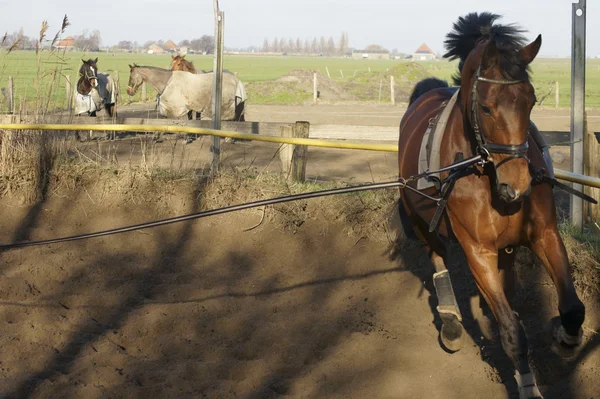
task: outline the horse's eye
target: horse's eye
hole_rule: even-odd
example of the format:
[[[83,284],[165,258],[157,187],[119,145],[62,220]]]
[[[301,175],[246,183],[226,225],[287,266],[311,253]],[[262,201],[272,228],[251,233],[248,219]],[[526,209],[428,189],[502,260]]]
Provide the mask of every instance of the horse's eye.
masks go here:
[[[479,104],[484,115],[491,115],[492,112],[490,108],[484,105]]]

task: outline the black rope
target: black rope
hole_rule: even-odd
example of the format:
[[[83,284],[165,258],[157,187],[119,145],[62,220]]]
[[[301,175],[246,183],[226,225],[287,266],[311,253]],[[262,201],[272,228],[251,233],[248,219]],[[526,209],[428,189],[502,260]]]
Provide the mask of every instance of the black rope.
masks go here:
[[[59,243],[86,239],[111,235],[139,230],[171,224],[216,215],[257,207],[318,197],[342,194],[370,190],[406,186],[406,180],[400,178],[399,180],[390,182],[368,184],[364,185],[324,190],[306,193],[296,194],[264,200],[259,200],[243,204],[229,206],[221,208],[179,216],[118,228],[96,232],[46,240],[13,243],[0,245],[0,250]]]
[[[400,178],[396,181],[370,184],[325,190],[291,195],[264,200],[259,200],[243,204],[236,205],[205,211],[144,223],[90,233],[52,239],[0,245],[0,250],[28,247],[74,241],[111,235],[161,226],[196,219],[262,206],[270,205],[298,200],[370,190],[398,187],[406,188],[435,202],[439,203],[440,199],[429,196],[408,185],[406,183],[438,173],[459,168],[464,169],[482,160],[482,156],[478,155],[433,171],[428,171],[411,177],[407,179]]]

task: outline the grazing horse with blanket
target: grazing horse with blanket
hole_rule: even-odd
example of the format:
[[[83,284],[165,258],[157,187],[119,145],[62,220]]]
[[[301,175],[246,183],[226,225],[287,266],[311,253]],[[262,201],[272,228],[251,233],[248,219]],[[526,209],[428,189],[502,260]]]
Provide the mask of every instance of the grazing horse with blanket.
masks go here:
[[[115,83],[112,77],[108,74],[98,72],[97,64],[98,58],[95,59],[83,60],[79,72],[79,78],[74,95],[75,101],[75,115],[86,113],[91,116],[96,116],[96,112],[104,108],[110,117],[116,115],[115,108],[119,95],[118,87]]]
[[[429,79],[417,84],[410,104],[400,123],[398,163],[400,176],[415,176],[428,170],[435,174],[424,178],[411,180],[401,189],[400,214],[406,232],[423,240],[435,269],[434,282],[438,299],[438,311],[443,323],[439,338],[450,351],[460,350],[462,333],[461,316],[446,267],[447,238],[456,239],[462,248],[475,281],[499,325],[502,347],[514,366],[521,399],[542,397],[529,365],[527,339],[518,317],[511,307],[514,284],[513,265],[518,248],[525,245],[541,260],[551,277],[557,290],[560,322],[556,318],[553,333],[556,348],[572,353],[581,344],[585,307],[577,295],[569,269],[569,259],[557,227],[557,219],[552,186],[561,184],[555,180],[538,131],[529,119],[536,100],[534,90],[529,78],[529,66],[541,48],[541,36],[526,46],[520,28],[495,23],[500,16],[486,12],[472,13],[458,19],[445,41],[447,59],[461,59],[454,89],[444,82]],[[442,171],[438,169],[462,160],[460,164]]]
[[[168,118],[180,118],[192,111],[201,113],[208,119],[212,118],[212,91],[213,73],[193,74],[187,72],[175,71],[149,66],[130,65],[130,75],[127,92],[132,97],[144,81],[152,86],[159,94],[159,114]],[[232,74],[223,74],[221,114],[222,120],[243,121],[246,95],[243,83]]]

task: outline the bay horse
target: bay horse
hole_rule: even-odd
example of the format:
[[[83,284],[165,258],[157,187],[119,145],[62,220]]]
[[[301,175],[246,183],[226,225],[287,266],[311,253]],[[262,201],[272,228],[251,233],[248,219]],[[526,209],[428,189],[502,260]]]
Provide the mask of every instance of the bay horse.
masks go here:
[[[79,78],[76,86],[75,97],[75,114],[79,115],[86,112],[91,116],[96,116],[96,112],[104,108],[110,117],[116,115],[115,110],[117,100],[119,95],[118,88],[113,79],[109,74],[98,72],[97,62],[98,58],[93,59],[82,60],[82,64],[79,70]]]
[[[210,71],[200,70],[196,70],[192,62],[185,59],[185,55],[172,55],[172,59],[170,67],[171,71],[185,71],[196,74],[202,74],[212,72]],[[223,71],[225,73],[233,73],[225,68]]]
[[[446,265],[448,239],[456,239],[463,250],[478,289],[488,304],[499,326],[502,347],[514,366],[520,398],[542,398],[529,365],[527,339],[518,317],[510,306],[514,284],[513,265],[518,247],[527,246],[543,263],[557,290],[560,321],[553,329],[554,346],[572,351],[581,345],[585,308],[575,291],[566,250],[557,228],[557,218],[552,187],[552,170],[539,143],[541,136],[529,118],[536,100],[534,89],[529,79],[529,65],[537,55],[542,43],[541,34],[532,42],[525,45],[524,31],[512,25],[497,25],[498,14],[484,13],[471,13],[459,18],[445,40],[445,58],[460,60],[458,73],[453,77],[457,87],[449,87],[447,83],[429,79],[416,85],[408,108],[401,121],[398,148],[399,175],[406,177],[419,175],[420,148],[431,150],[431,142],[423,148],[422,140],[445,106],[449,107],[445,131],[439,142],[439,164],[445,166],[464,158],[476,160],[469,165],[441,172],[432,187],[419,190],[417,181],[409,181],[400,191],[399,210],[404,230],[423,241],[435,269],[434,282],[438,299],[438,311],[443,323],[440,333],[441,342],[451,351],[460,350],[463,331],[460,314]],[[431,196],[441,197],[437,207]]]

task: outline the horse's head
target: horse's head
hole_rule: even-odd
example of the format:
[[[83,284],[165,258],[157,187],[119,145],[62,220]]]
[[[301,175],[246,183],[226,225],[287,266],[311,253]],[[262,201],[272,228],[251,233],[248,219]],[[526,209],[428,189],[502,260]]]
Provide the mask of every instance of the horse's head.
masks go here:
[[[183,61],[185,56],[176,55],[172,55],[172,61],[170,67],[171,71],[184,71],[184,65]]]
[[[130,70],[130,76],[127,88],[127,95],[133,96],[136,94],[137,90],[142,84],[144,80],[142,75],[139,71],[138,65],[134,64],[133,66],[129,64]]]
[[[89,59],[86,61],[82,59],[83,64],[81,66],[79,71],[79,75],[84,77],[89,82],[92,87],[96,88],[98,85],[97,68],[97,64],[98,58],[94,59],[95,60]]]
[[[497,193],[505,202],[514,202],[522,200],[531,190],[531,178],[527,153],[531,110],[536,101],[534,89],[529,80],[528,65],[534,60],[541,46],[541,34],[535,41],[520,49],[510,45],[501,47],[494,38],[482,41],[465,60],[461,75],[461,90],[464,94],[463,106],[475,138],[477,150],[494,167]]]
[[[170,68],[173,71],[187,71],[193,73],[195,73],[195,69],[193,65],[190,61],[185,60],[185,55],[181,56],[182,55],[172,55],[172,60]]]

